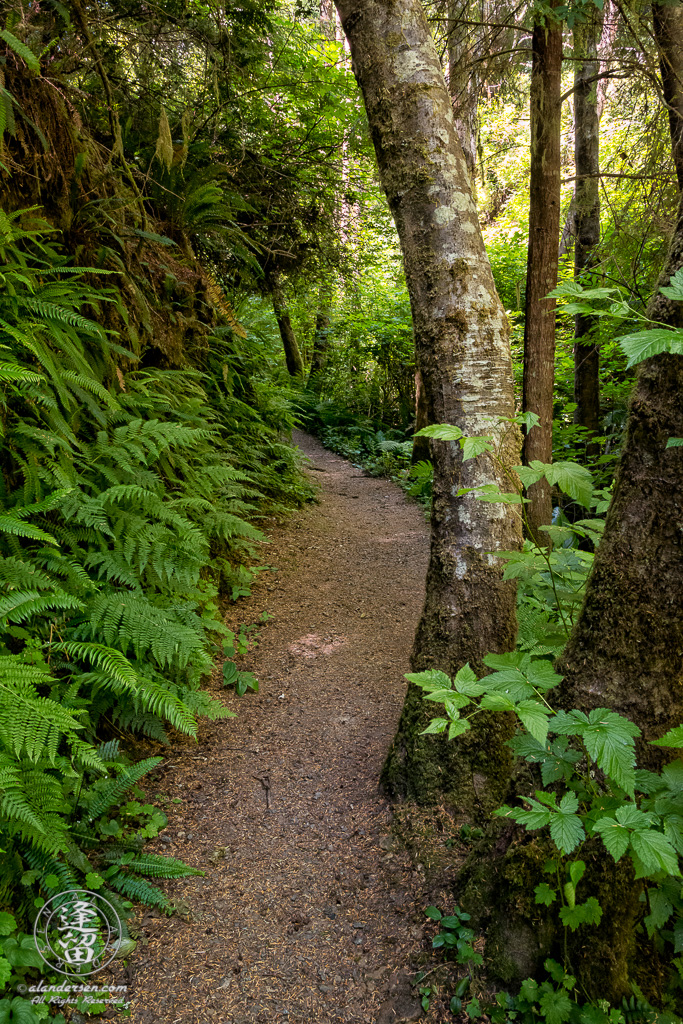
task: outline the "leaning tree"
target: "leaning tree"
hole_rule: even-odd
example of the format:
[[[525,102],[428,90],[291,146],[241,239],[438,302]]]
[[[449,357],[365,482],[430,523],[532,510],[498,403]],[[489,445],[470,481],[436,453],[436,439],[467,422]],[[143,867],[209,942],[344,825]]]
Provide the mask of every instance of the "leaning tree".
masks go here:
[[[337,0],[337,8],[350,45],[354,70],[363,95],[381,180],[400,238],[411,305],[417,357],[429,422],[457,425],[467,436],[497,434],[504,465],[518,462],[518,434],[498,422],[514,415],[513,385],[507,321],[493,281],[472,196],[470,176],[453,117],[451,101],[430,29],[419,0]],[[433,440],[434,490],[426,599],[412,654],[412,669],[438,668],[451,673],[468,661],[477,667],[486,651],[507,651],[515,644],[515,585],[504,581],[496,551],[515,549],[521,542],[520,519],[510,506],[480,503],[470,494],[458,497],[460,489],[487,484],[503,484],[504,472],[488,455],[465,463],[458,443]],[[466,808],[498,801],[507,782],[509,759],[503,742],[510,725],[490,720],[458,747],[419,735],[427,721],[419,689],[410,685],[397,734],[382,775],[387,792],[428,800],[442,793]]]

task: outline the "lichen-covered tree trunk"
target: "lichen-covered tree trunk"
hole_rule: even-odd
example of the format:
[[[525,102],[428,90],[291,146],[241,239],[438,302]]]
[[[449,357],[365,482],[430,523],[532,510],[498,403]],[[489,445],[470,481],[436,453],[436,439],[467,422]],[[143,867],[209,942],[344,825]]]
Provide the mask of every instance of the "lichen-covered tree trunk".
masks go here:
[[[523,456],[526,465],[535,459],[547,464],[552,461],[552,431],[555,339],[555,300],[545,298],[557,285],[560,208],[560,164],[562,24],[547,17],[544,24],[535,23],[532,38],[532,71],[530,93],[530,196],[529,241],[526,288],[523,379],[523,409],[538,414],[541,423],[525,434]],[[552,512],[551,492],[546,480],[529,487],[527,514],[532,535],[542,542],[543,534],[538,533],[539,526],[550,524]]]
[[[575,131],[575,278],[580,279],[595,263],[596,251],[600,238],[600,215],[599,178],[600,164],[598,94],[596,77],[599,73],[598,48],[602,16],[598,8],[591,6],[584,21],[575,23],[573,31],[575,67],[574,109]],[[597,325],[597,318],[578,313],[575,318],[574,371],[574,397],[576,405],[574,421],[596,435],[600,427],[600,382],[599,377],[600,357],[598,344],[591,333]],[[594,455],[600,451],[589,444],[589,451]]]
[[[468,435],[505,434],[496,417],[513,415],[513,392],[508,327],[487,259],[444,76],[420,0],[336,0],[350,44],[356,76],[362,90],[382,182],[401,242],[412,311],[417,357],[433,422],[456,424]],[[521,537],[519,518],[509,506],[478,502],[471,494],[457,498],[458,489],[489,483],[510,484],[488,456],[463,463],[457,443],[433,441],[434,491],[426,601],[416,636],[411,663],[416,670],[433,667],[452,673],[468,661],[479,667],[486,651],[510,649],[515,643],[515,585],[504,582],[495,551],[518,547]],[[505,725],[475,731],[469,744],[451,745],[418,734],[426,723],[425,703],[416,687],[409,688],[398,731],[383,772],[384,789],[394,796],[411,795],[423,800],[447,797],[469,809],[499,799],[507,784],[507,756],[501,740]],[[518,451],[516,435],[508,431],[502,458],[514,465]]]
[[[304,365],[303,361],[285,298],[280,284],[279,275],[270,272],[267,276],[267,282],[272,298],[274,312],[283,344],[287,369],[292,377],[304,377]]]

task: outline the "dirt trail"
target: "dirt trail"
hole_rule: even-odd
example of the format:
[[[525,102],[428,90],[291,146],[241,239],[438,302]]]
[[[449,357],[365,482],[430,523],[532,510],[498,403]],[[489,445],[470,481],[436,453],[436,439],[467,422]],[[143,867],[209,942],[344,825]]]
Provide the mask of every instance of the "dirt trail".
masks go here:
[[[322,486],[321,503],[297,513],[283,526],[275,528],[264,559],[280,571],[262,574],[251,598],[235,606],[240,623],[255,622],[263,609],[275,616],[261,631],[260,645],[244,662],[260,678],[260,694],[227,698],[240,717],[204,726],[199,746],[174,746],[155,788],[184,801],[169,811],[169,827],[154,847],[204,869],[206,876],[166,884],[167,891],[188,910],[181,918],[144,915],[142,941],[130,966],[134,1024],[281,1024],[328,1024],[344,1022],[384,1024],[419,1017],[419,1005],[406,980],[422,945],[424,894],[421,876],[392,844],[389,809],[376,790],[378,774],[401,709],[410,647],[421,608],[428,553],[428,529],[421,510],[388,481],[369,478],[305,434],[295,433],[295,441],[311,461],[310,475]]]

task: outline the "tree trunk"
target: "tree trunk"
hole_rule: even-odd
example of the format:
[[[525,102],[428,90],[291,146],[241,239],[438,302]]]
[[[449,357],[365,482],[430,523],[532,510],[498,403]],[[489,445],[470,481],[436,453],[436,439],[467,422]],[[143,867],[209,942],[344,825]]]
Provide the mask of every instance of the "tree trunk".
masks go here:
[[[337,15],[334,0],[320,0],[320,17],[323,33],[328,40],[332,41],[336,41]]]
[[[582,611],[566,649],[556,667],[564,676],[558,703],[566,709],[577,708],[586,712],[604,706],[630,717],[644,733],[638,744],[638,767],[656,769],[672,756],[646,744],[683,720],[683,447],[665,448],[669,437],[683,437],[683,355],[662,355],[642,363],[631,403],[625,440],[604,535],[597,550]],[[635,926],[643,914],[642,887],[626,857],[615,864],[594,839],[580,853],[588,868],[582,884],[584,893],[597,896],[603,912],[600,926],[568,934],[567,946],[554,910],[546,911],[533,902],[534,885],[544,879],[543,863],[554,851],[546,838],[494,820],[458,877],[457,899],[472,915],[472,927],[486,933],[485,959],[489,981],[516,987],[527,976],[537,976],[545,958],[567,956],[580,991],[593,1000],[604,998],[616,1005],[632,991],[631,982],[637,980],[647,999],[657,1000],[659,973],[651,970]],[[683,264],[683,199],[665,270],[659,283],[664,286]],[[651,318],[683,328],[683,306],[657,294],[648,311]]]
[[[557,284],[560,203],[560,161],[562,28],[560,23],[547,19],[546,25],[535,24],[532,39],[532,70],[530,100],[531,158],[530,167],[530,206],[525,318],[523,383],[523,409],[538,414],[541,423],[529,431],[524,438],[523,458],[525,465],[536,459],[548,464],[552,459],[552,433],[555,337],[555,300],[544,298]],[[538,533],[539,526],[550,524],[552,512],[551,492],[546,480],[529,487],[527,513],[533,536],[543,543],[543,534]]]
[[[430,423],[429,410],[425,391],[419,367],[416,367],[415,374],[415,435]],[[421,461],[426,461],[430,459],[429,439],[425,437],[414,437],[411,460],[413,464]]]
[[[631,402],[625,438],[604,535],[597,550],[582,611],[558,670],[564,675],[563,704],[587,711],[603,705],[630,717],[642,729],[645,740],[657,737],[683,720],[683,546],[681,538],[683,499],[683,448],[666,449],[668,437],[683,437],[683,356],[662,354],[641,364]],[[657,294],[649,305],[648,316],[659,321],[683,327],[683,306]],[[682,201],[667,263],[659,285],[664,285],[683,264],[683,205]],[[646,767],[659,763],[662,752],[644,742],[639,745],[639,763]]]
[[[459,5],[458,0],[448,0],[447,42],[448,52],[448,87],[451,98],[455,123],[473,188],[476,180],[477,145],[477,92],[478,86],[476,70],[469,66],[470,58],[470,38],[471,26],[463,24],[458,15]]]
[[[453,119],[450,99],[432,36],[419,0],[336,0],[342,23],[350,42],[355,74],[362,90],[382,182],[400,237],[411,304],[417,355],[427,400],[435,422],[457,424],[468,436],[494,433],[501,439],[506,466],[515,464],[517,436],[499,426],[496,417],[513,415],[513,386],[507,321],[495,288],[471,193],[469,175]],[[515,644],[515,584],[504,582],[494,552],[520,546],[520,519],[509,506],[478,502],[471,494],[457,499],[457,488],[497,482],[508,488],[503,474],[488,456],[463,463],[459,444],[433,440],[434,492],[426,602],[417,631],[412,658],[413,669],[437,668],[453,673],[467,661],[478,667],[485,652],[508,650]],[[501,740],[508,733],[505,724],[475,730],[468,746],[417,735],[429,719],[419,689],[410,686],[397,734],[382,774],[385,790],[395,796],[408,794],[426,800],[447,798],[469,809],[499,800],[507,785],[508,753]]]
[[[598,50],[598,59],[597,66],[600,73],[606,70],[605,66],[613,52],[618,22],[618,16],[614,9],[613,0],[606,0],[600,16],[602,20],[602,30]],[[559,247],[559,260],[561,261],[574,243],[576,228],[576,187],[566,214]],[[602,117],[609,88],[612,81],[608,76],[600,79],[595,83],[597,91],[597,109],[598,125]]]
[[[600,240],[599,157],[599,124],[597,84],[594,77],[599,73],[598,44],[601,28],[601,13],[593,6],[582,23],[576,23],[573,30],[575,66],[575,235],[575,278],[580,281],[595,264],[596,250]],[[574,421],[597,435],[600,428],[600,413],[599,346],[591,335],[597,327],[597,318],[580,314],[575,316],[574,373],[574,397],[576,405]],[[592,456],[599,454],[599,446],[589,444],[588,453]]]
[[[267,277],[267,282],[271,293],[274,311],[283,343],[287,369],[292,377],[304,377],[304,365],[283,292],[281,288],[278,274],[271,273]]]
[[[318,308],[315,329],[309,381],[312,385],[316,376],[326,368],[329,354],[329,333],[332,293],[331,288],[326,282],[320,285],[318,301]]]
[[[677,175],[679,189],[683,190],[683,8],[680,3],[666,4],[652,3],[654,33],[658,47],[664,98],[668,111],[673,157]]]

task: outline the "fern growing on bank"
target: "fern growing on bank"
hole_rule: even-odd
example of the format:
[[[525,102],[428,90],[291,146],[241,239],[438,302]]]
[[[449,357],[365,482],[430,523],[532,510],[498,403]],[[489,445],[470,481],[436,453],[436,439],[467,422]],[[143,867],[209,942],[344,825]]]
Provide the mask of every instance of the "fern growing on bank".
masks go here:
[[[219,589],[243,592],[264,535],[252,521],[260,507],[282,508],[308,495],[298,484],[294,456],[278,435],[293,421],[282,407],[269,423],[248,399],[254,356],[247,339],[220,329],[202,370],[140,369],[129,341],[102,326],[104,307],[113,307],[128,322],[114,274],[69,266],[31,210],[9,216],[0,212],[0,395],[0,847],[5,851],[0,876],[0,903],[27,911],[26,884],[47,895],[98,877],[108,897],[125,918],[133,899],[169,911],[168,899],[148,878],[182,877],[194,870],[171,859],[152,856],[110,821],[128,792],[161,761],[158,757],[127,765],[113,736],[135,731],[165,744],[169,727],[194,737],[199,716],[215,718],[230,714],[222,703],[200,689],[225,630],[218,611]],[[103,275],[95,288],[90,273]]]

